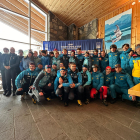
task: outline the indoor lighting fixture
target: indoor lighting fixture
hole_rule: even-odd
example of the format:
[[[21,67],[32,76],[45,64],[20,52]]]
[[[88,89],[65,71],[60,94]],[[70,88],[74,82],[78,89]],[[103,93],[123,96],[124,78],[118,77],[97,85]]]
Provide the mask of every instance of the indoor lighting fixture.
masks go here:
[[[135,2],[132,2],[132,5],[135,5]]]

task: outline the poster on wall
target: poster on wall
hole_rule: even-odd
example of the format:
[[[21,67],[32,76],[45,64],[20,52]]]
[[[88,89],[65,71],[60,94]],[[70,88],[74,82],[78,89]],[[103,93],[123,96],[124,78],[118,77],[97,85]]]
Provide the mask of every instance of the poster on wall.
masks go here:
[[[131,27],[132,13],[132,9],[130,9],[106,21],[105,22],[105,46],[107,50],[109,50],[111,45],[113,44],[117,45],[117,48],[122,48],[122,45],[126,43],[130,44],[131,46]]]

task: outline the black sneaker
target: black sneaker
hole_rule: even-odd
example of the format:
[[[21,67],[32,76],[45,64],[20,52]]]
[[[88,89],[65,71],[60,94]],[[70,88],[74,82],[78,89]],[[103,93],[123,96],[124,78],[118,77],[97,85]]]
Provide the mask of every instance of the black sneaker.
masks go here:
[[[7,90],[4,90],[3,96],[4,95],[5,96],[7,92]]]
[[[108,106],[108,104],[105,98],[102,102],[105,106]]]
[[[89,104],[89,99],[86,99],[85,103],[86,105]]]
[[[7,97],[11,95],[11,92],[8,91],[6,94]]]
[[[116,100],[115,98],[113,99],[111,99],[110,103],[113,104],[117,101]]]

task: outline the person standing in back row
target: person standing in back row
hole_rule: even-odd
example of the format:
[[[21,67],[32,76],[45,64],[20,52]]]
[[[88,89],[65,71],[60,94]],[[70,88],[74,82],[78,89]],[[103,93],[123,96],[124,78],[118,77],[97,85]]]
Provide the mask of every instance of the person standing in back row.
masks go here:
[[[5,78],[6,76],[6,81],[7,93],[3,95],[10,96],[11,94],[11,80],[12,78],[13,92],[13,96],[15,96],[16,87],[15,85],[16,71],[17,66],[19,61],[18,62],[18,58],[16,54],[15,55],[15,50],[12,46],[10,49],[10,54],[7,55],[4,61],[4,66],[6,70],[5,75],[6,73]]]

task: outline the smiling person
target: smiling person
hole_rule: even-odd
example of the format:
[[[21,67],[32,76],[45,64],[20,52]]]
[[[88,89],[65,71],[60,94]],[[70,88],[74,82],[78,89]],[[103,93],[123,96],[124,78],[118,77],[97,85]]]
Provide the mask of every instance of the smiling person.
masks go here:
[[[66,68],[65,67],[61,67],[60,70],[60,77],[57,76],[54,82],[54,90],[56,95],[64,100],[64,106],[68,106],[68,102],[69,104],[68,99],[68,98],[70,90],[70,86],[73,82],[71,76],[66,74]]]
[[[110,86],[112,101],[111,103],[115,103],[116,99],[118,94],[122,94],[122,99],[132,100],[134,101],[137,99],[135,98],[137,97],[133,96],[130,97],[128,93],[128,89],[133,87],[134,85],[133,81],[132,80],[132,79],[128,73],[123,72],[120,64],[116,64],[118,65],[115,65],[115,71],[116,71],[114,75],[115,79],[115,80],[114,84]]]
[[[90,97],[94,99],[95,97],[96,99],[99,94],[100,96],[100,98],[105,106],[108,106],[108,104],[106,100],[107,96],[107,92],[105,87],[103,86],[104,84],[104,75],[100,72],[99,72],[98,68],[98,64],[97,66],[96,64],[92,66],[93,70],[93,71],[91,75],[92,88],[90,93]]]
[[[17,77],[15,81],[15,84],[17,88],[16,95],[21,95],[21,99],[24,99],[25,95],[29,93],[27,92],[32,89],[32,86],[34,81],[38,74],[38,72],[34,69],[36,68],[34,63],[30,63],[29,65],[29,69],[22,71]]]
[[[127,72],[127,73],[131,75],[132,73],[132,71],[130,67],[129,62],[131,58],[130,53],[132,50],[129,46],[129,44],[125,44],[121,47],[123,48],[123,52],[120,54],[121,64],[121,68]]]
[[[54,81],[55,77],[53,73],[51,71],[51,65],[46,65],[44,70],[41,71],[35,80],[33,86],[35,89],[36,91],[37,89],[38,95],[42,96],[43,94],[45,98],[48,102],[49,101],[51,100],[51,93],[54,89]],[[33,99],[33,103],[36,103],[36,99],[35,101],[33,97],[32,101]]]

